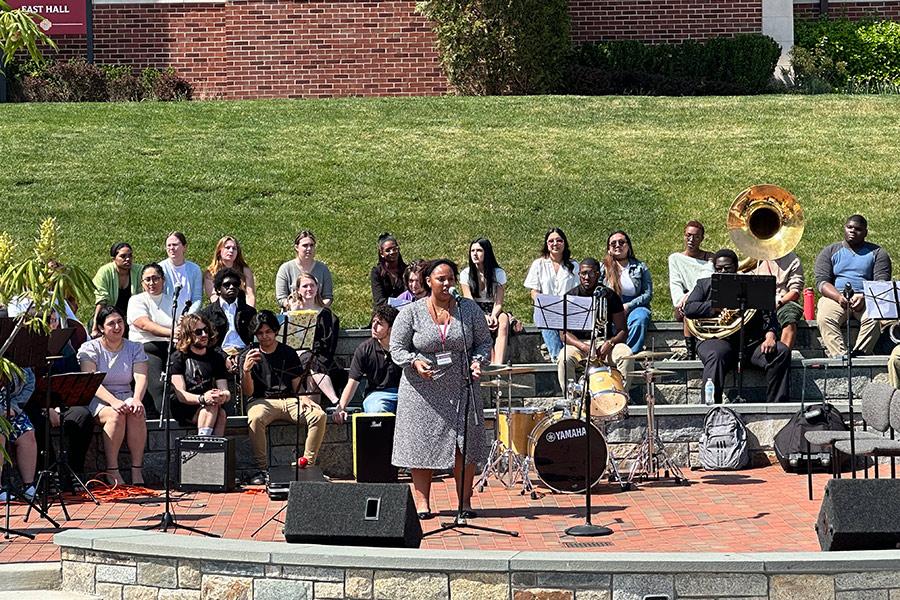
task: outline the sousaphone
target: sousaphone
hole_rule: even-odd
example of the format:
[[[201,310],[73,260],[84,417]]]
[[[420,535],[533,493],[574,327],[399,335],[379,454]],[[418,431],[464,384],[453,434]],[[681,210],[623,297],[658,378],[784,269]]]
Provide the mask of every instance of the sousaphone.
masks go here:
[[[752,270],[759,261],[777,259],[791,252],[798,244],[803,234],[805,221],[802,208],[792,193],[776,185],[764,184],[750,187],[737,195],[728,212],[726,225],[731,239],[739,252],[748,258],[741,261],[740,271]],[[700,340],[728,338],[739,330],[741,323],[736,310],[723,310],[719,316],[713,318],[685,319],[689,332]],[[744,322],[750,321],[755,314],[755,310],[746,310]]]

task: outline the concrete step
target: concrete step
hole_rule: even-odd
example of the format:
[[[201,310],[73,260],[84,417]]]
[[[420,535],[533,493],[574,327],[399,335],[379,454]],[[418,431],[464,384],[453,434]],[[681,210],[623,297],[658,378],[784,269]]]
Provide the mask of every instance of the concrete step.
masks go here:
[[[22,594],[22,590],[39,590],[58,589],[61,581],[61,566],[59,562],[38,562],[34,563],[20,563],[0,564],[0,599],[13,597],[20,599],[31,596]],[[36,594],[33,598],[39,598]]]
[[[51,590],[31,590],[29,591],[6,591],[0,592],[0,600],[99,600],[100,596],[89,595],[67,591]]]

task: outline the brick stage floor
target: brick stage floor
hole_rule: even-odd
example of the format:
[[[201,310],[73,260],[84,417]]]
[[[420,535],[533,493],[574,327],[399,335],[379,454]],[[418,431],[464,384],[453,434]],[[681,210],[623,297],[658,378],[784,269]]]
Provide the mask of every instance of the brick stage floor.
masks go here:
[[[615,534],[607,537],[575,539],[564,534],[565,528],[583,522],[583,496],[546,493],[537,501],[494,483],[474,498],[473,505],[481,515],[473,523],[519,531],[519,538],[488,534],[473,535],[449,531],[425,539],[421,547],[437,549],[572,551],[741,552],[785,551],[815,551],[819,548],[813,528],[827,474],[815,475],[816,501],[807,500],[805,476],[786,474],[778,465],[735,472],[721,473],[699,471],[686,473],[692,484],[686,487],[667,482],[647,482],[634,491],[620,492],[618,486],[601,484],[592,496],[595,513],[593,523],[611,526]],[[256,488],[227,494],[175,493],[174,511],[182,523],[230,538],[245,539],[285,503],[271,501]],[[69,497],[70,521],[59,523],[64,528],[118,528],[139,527],[155,521],[163,506],[161,498],[138,497],[96,505],[75,497]],[[25,505],[13,504],[11,526],[37,535],[35,542],[24,538],[0,539],[0,562],[46,561],[59,559],[51,537],[58,530],[33,513],[28,523],[23,523]],[[432,506],[448,518],[454,514],[455,498],[451,477],[434,483]],[[280,523],[271,522],[254,538],[261,541],[283,541]],[[438,526],[438,518],[422,522],[426,531]],[[58,506],[52,506],[50,516],[63,519]]]

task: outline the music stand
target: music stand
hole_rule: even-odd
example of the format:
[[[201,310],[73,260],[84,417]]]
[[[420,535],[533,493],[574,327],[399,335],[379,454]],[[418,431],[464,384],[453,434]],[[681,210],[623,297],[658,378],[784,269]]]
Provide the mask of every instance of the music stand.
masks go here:
[[[48,354],[58,353],[62,348],[73,330],[69,330],[68,336],[64,333],[59,333],[54,336],[54,347],[50,348],[51,336],[37,333],[23,327],[27,311],[15,319],[7,317],[0,319],[0,337],[3,341],[0,356],[9,355],[8,359],[21,368],[31,368],[38,372],[43,364],[48,361]],[[5,527],[1,528],[7,540],[12,534],[34,539],[32,534],[10,528],[10,499],[13,494],[12,483],[10,482],[11,489],[7,496],[5,511]],[[39,507],[35,507],[39,514],[57,529],[60,525]],[[11,408],[10,402],[7,401],[7,417],[9,420]],[[25,497],[20,492],[14,495]]]
[[[710,298],[713,308],[730,309],[739,309],[740,321],[738,355],[736,373],[738,388],[737,402],[743,402],[743,366],[745,339],[745,314],[747,309],[753,309],[772,312],[775,308],[775,277],[770,275],[749,275],[733,273],[713,273],[711,277],[711,293]]]
[[[562,348],[562,361],[566,361],[566,345],[564,341],[565,333],[571,330],[580,331],[590,331],[593,327],[593,320],[594,314],[592,297],[584,297],[566,294],[558,296],[539,294],[535,297],[533,304],[533,320],[537,328],[559,331],[563,331]],[[566,390],[564,388],[561,393],[565,394]]]
[[[76,484],[82,488],[96,505],[101,504],[69,465],[65,440],[65,415],[68,408],[78,406],[85,406],[89,404],[102,384],[106,374],[102,372],[92,373],[70,373],[38,377],[31,402],[47,413],[45,424],[44,467],[39,474],[35,484],[36,492],[23,521],[27,522],[31,509],[36,507],[39,501],[42,509],[46,512],[50,506],[49,497],[51,493],[51,477],[55,474],[61,487],[64,473],[69,476],[74,488]],[[61,409],[60,414],[60,451],[54,464],[49,465],[50,449],[50,423],[49,412],[57,407]],[[56,495],[66,519],[70,519],[62,496],[61,489],[57,488]]]

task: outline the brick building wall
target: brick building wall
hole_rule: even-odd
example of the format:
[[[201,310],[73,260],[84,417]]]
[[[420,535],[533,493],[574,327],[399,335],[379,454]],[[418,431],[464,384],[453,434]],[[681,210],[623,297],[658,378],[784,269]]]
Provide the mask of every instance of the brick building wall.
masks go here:
[[[183,1],[95,0],[95,56],[99,63],[163,67],[172,66],[192,82],[198,98],[274,98],[395,95],[434,95],[450,91],[441,69],[429,24],[414,11],[415,0],[207,0]],[[764,31],[763,0],[569,0],[574,42],[608,39],[635,39],[657,43]],[[900,0],[831,0],[831,15],[874,16],[900,19]],[[60,57],[85,56],[85,39],[76,37],[59,37]],[[818,18],[818,0],[794,0],[794,19]],[[789,2],[785,19],[791,20]],[[783,41],[790,42],[792,32]]]
[[[830,0],[828,12],[830,17],[845,17],[855,20],[868,17],[873,18],[900,20],[900,0],[868,1],[840,1]],[[815,1],[794,2],[794,15],[796,20],[819,19],[819,1]]]
[[[762,0],[570,0],[569,7],[572,25],[572,35],[575,42],[601,40],[630,39],[654,42],[672,42],[689,39],[702,39],[733,35],[739,33],[759,33],[762,26]]]

